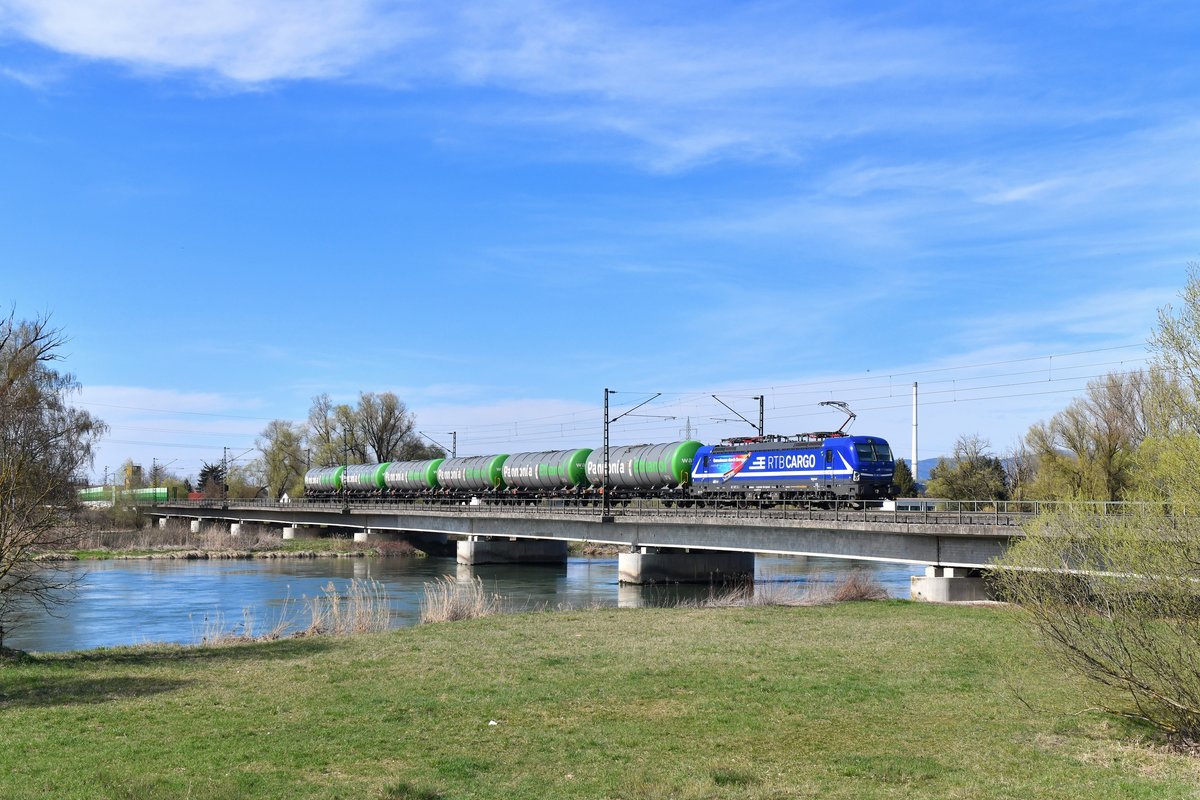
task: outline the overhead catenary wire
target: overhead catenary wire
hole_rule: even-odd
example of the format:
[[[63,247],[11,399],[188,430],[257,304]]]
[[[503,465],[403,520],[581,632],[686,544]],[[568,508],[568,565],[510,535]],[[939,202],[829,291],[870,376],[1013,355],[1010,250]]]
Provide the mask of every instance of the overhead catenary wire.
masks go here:
[[[980,402],[1083,392],[1087,382],[1113,373],[1076,373],[1105,367],[1144,364],[1150,356],[1136,355],[1118,360],[1093,360],[1080,364],[1064,364],[1070,357],[1147,347],[1140,343],[1068,352],[912,370],[878,371],[865,375],[744,388],[719,387],[714,391],[726,394],[768,394],[772,415],[769,423],[773,426],[826,416],[826,412],[808,411],[812,403],[796,402],[805,396],[829,397],[835,392],[862,411],[882,411],[909,407],[907,386],[897,381],[916,376],[935,376],[922,381],[922,405]],[[597,437],[601,427],[597,409],[581,408],[572,410],[511,420],[456,425],[462,450],[485,450],[493,445],[508,446],[524,442],[570,442]],[[613,432],[622,438],[677,436],[677,424],[664,425],[662,420],[635,418],[622,419]],[[164,409],[84,401],[80,405],[155,413],[269,422],[276,418],[178,409]],[[662,393],[659,406],[675,412],[674,417],[697,416],[694,405],[712,397],[710,389]],[[178,434],[188,437],[220,436],[252,441],[256,434],[160,428],[114,423],[112,430]],[[209,449],[211,445],[181,441],[156,442],[133,439],[107,439],[107,443],[168,448]],[[955,374],[1013,364],[1027,364],[1040,361],[1054,363],[1052,373],[1047,367],[970,375]],[[1064,386],[1046,391],[995,392],[1005,389],[1027,389],[1048,383]],[[619,391],[617,398],[644,398],[654,392]],[[1045,373],[1048,377],[1025,381],[996,381]],[[697,421],[698,430],[713,430],[715,426]],[[903,402],[860,406],[898,398]]]

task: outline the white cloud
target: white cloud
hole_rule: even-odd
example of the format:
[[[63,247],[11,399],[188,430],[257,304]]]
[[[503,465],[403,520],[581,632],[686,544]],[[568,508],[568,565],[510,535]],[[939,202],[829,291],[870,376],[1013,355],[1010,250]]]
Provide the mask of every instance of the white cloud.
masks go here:
[[[208,0],[180,3],[169,0],[104,0],[82,3],[71,0],[7,0],[5,19],[9,27],[39,44],[59,51],[88,58],[119,61],[147,70],[206,70],[236,82],[250,84],[279,79],[331,77],[346,74],[383,48],[403,38],[404,27],[393,24],[380,27],[381,10],[370,0],[347,0],[334,4],[313,0]]]

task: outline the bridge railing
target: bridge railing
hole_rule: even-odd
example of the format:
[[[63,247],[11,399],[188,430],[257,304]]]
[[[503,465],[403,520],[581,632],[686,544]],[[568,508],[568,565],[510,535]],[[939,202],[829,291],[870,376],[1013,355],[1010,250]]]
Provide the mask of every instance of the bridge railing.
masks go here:
[[[838,501],[819,507],[754,499],[711,501],[667,501],[645,497],[615,501],[606,513],[613,517],[651,517],[741,519],[759,518],[841,522],[859,521],[899,523],[1020,526],[1041,513],[1061,513],[1120,516],[1146,512],[1153,504],[1126,502],[952,500],[920,498],[911,502],[897,501],[885,508],[877,505],[863,508],[861,503]],[[599,518],[606,512],[598,501],[551,498],[534,500],[511,498],[429,498],[410,500],[379,497],[373,498],[302,499],[286,501],[259,499],[211,499],[154,504],[178,508],[226,510],[232,509],[292,511],[363,512],[434,513]]]

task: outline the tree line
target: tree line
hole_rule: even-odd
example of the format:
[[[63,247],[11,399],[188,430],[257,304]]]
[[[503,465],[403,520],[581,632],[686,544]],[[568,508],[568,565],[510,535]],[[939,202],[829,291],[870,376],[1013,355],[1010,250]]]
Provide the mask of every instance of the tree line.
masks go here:
[[[1187,422],[1191,413],[1182,398],[1189,392],[1187,366],[1195,355],[1180,350],[1189,344],[1181,328],[1190,325],[1187,308],[1179,317],[1166,310],[1151,344],[1156,355],[1150,368],[1113,372],[1088,382],[1085,392],[1048,420],[1034,423],[1018,443],[1000,456],[992,451],[990,441],[978,434],[960,435],[950,456],[941,457],[931,471],[926,488],[927,496],[959,499],[1112,501],[1176,499],[1183,488],[1174,477],[1193,455],[1187,433],[1200,428]]]
[[[256,438],[257,455],[249,460],[204,462],[194,481],[160,469],[150,477],[154,486],[177,487],[184,491],[199,491],[210,497],[251,498],[264,495],[273,498],[299,495],[303,490],[303,475],[312,467],[438,458],[446,455],[437,445],[423,441],[415,428],[415,416],[398,396],[391,392],[360,392],[356,403],[334,403],[327,393],[314,396],[306,421],[272,420]],[[127,461],[124,470],[133,462]]]

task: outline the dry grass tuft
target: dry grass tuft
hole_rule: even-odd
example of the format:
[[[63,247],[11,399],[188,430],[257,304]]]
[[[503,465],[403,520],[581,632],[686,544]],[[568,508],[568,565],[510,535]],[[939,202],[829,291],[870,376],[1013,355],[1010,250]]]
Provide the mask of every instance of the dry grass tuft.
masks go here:
[[[887,590],[877,581],[866,573],[861,571],[855,571],[830,584],[815,587],[808,592],[805,600],[811,604],[821,604],[878,600],[888,599]]]
[[[482,580],[478,577],[468,582],[460,583],[449,575],[434,582],[425,584],[420,616],[421,623],[445,622],[490,616],[503,612],[505,604],[501,595],[485,593]]]
[[[390,629],[391,611],[385,588],[382,583],[374,580],[356,580],[350,582],[344,594],[338,592],[331,580],[325,587],[321,596],[305,600],[310,616],[310,623],[305,635],[329,635],[342,636],[355,634],[384,632]]]
[[[198,624],[193,621],[194,638],[196,646],[203,647],[252,642],[275,641],[286,637],[293,621],[293,617],[289,600],[270,628],[260,629],[252,606],[243,607],[241,622],[232,626],[227,626],[224,615],[218,611],[211,614],[205,614]]]
[[[874,579],[865,573],[856,571],[834,582],[815,585],[802,592],[793,584],[781,582],[744,583],[721,592],[715,592],[703,600],[681,602],[680,607],[705,608],[761,607],[776,606],[794,607],[866,600],[879,600],[888,598],[887,590]]]
[[[714,590],[707,598],[696,601],[686,601],[679,603],[681,607],[714,608],[781,606],[795,606],[803,604],[803,598],[793,585],[772,582],[755,584],[747,581],[721,591]]]

